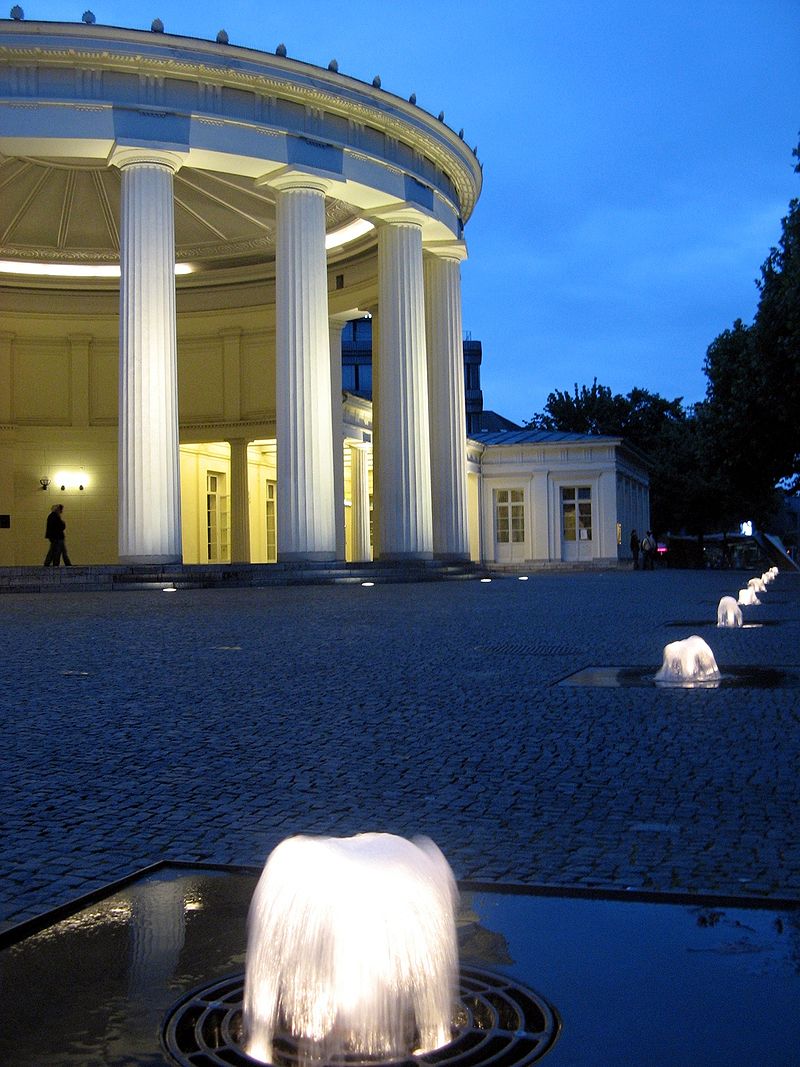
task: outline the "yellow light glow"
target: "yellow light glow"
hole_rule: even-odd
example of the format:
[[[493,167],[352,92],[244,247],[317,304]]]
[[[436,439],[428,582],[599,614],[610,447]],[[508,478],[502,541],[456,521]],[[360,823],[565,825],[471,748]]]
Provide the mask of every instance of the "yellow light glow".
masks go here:
[[[116,264],[75,264],[37,263],[7,260],[0,260],[0,273],[47,277],[102,278],[119,278],[121,273],[120,266]],[[191,264],[181,263],[175,265],[175,275],[183,275],[193,273],[194,269]]]
[[[331,232],[326,235],[325,244],[326,250],[340,247],[364,235],[374,229],[374,225],[365,219],[358,218],[338,229]]]
[[[63,470],[58,472],[53,476],[52,483],[57,489],[68,490],[77,489],[84,490],[88,487],[90,480],[88,473],[84,470]]]

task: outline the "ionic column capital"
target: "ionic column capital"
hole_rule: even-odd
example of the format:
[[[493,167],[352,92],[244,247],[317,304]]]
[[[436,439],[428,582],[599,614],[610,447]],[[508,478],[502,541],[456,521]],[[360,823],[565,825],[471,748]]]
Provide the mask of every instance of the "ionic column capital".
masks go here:
[[[153,165],[167,168],[174,175],[185,162],[188,157],[186,153],[169,150],[152,149],[141,147],[115,145],[108,158],[108,164],[121,170],[126,167],[137,165]]]
[[[268,187],[282,192],[300,190],[311,191],[326,195],[330,190],[330,182],[320,175],[292,168],[288,168],[279,171],[266,174],[255,180],[256,187]]]
[[[374,222],[379,227],[383,224],[398,226],[413,226],[421,230],[425,218],[418,209],[406,203],[400,203],[395,205],[388,206],[369,212],[369,220]]]
[[[466,244],[463,240],[457,241],[448,241],[437,241],[425,242],[423,245],[423,252],[432,255],[439,259],[452,260],[460,263],[464,261],[468,258],[468,254]]]
[[[329,331],[336,331],[340,334],[349,321],[351,321],[351,316],[343,315],[329,315]]]

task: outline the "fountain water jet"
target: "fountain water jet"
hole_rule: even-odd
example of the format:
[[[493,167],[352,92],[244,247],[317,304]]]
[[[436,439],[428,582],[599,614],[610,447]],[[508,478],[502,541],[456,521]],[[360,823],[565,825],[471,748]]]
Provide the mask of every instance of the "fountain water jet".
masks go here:
[[[743,624],[743,618],[741,608],[739,607],[735,598],[731,596],[723,596],[719,602],[717,613],[717,627],[741,627]]]
[[[744,606],[760,605],[761,602],[752,588],[748,586],[739,590],[738,599],[738,604]]]
[[[758,594],[767,591],[763,578],[754,577],[748,581],[748,587]]]
[[[458,963],[455,925],[456,883],[445,858],[433,842],[422,837],[412,842],[390,834],[364,834],[349,838],[292,837],[284,841],[271,853],[252,899],[248,920],[248,941],[244,999],[245,1050],[252,1058],[269,1063],[273,1057],[273,1039],[283,1032],[296,1040],[304,1061],[328,1064],[341,1059],[390,1060],[407,1056],[412,1051],[431,1050],[449,1042]]]
[[[711,682],[718,682],[721,678],[712,650],[701,637],[694,635],[683,640],[670,643],[664,647],[662,668],[655,675],[656,683],[684,686],[700,685]]]

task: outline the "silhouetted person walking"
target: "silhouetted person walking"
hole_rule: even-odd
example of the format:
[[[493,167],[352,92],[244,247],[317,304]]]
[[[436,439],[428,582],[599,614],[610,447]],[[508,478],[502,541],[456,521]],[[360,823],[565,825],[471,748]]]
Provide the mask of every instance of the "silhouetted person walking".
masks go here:
[[[65,541],[65,531],[66,525],[62,516],[64,504],[56,504],[51,507],[51,511],[47,518],[45,536],[50,542],[50,547],[44,561],[44,565],[59,566],[62,558],[65,566],[70,566],[71,562],[68,556]]]

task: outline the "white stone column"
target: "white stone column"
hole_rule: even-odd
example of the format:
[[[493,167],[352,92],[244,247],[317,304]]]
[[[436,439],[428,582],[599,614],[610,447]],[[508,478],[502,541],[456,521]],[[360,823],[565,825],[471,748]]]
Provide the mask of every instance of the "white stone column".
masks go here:
[[[369,562],[372,557],[370,539],[369,466],[369,444],[350,443],[351,469],[352,543],[352,562]]]
[[[395,217],[387,217],[378,229],[379,318],[378,358],[373,360],[373,380],[375,443],[375,475],[378,498],[377,522],[380,559],[431,559],[433,554],[430,471],[430,448],[421,227],[409,212],[399,212]]]
[[[466,428],[460,263],[467,253],[464,245],[460,243],[431,249],[424,261],[425,304],[431,448],[431,470],[433,545],[434,557],[447,560],[465,560],[469,558],[469,538],[466,481]]]
[[[245,439],[238,438],[229,440],[230,452],[230,509],[231,563],[249,563],[251,558],[250,553],[249,475],[247,443]]]
[[[334,481],[332,451],[331,384],[325,237],[325,184],[307,176],[292,173],[270,182],[276,189],[276,406],[278,485],[278,561],[319,561],[336,559],[336,533],[334,513]]]
[[[178,153],[117,148],[110,162],[121,169],[120,286],[119,479],[119,556],[122,563],[151,564],[181,561],[180,476],[178,433],[177,362],[174,265],[173,176],[183,161]]]
[[[345,561],[346,549],[344,502],[344,453],[343,430],[342,369],[342,332],[346,320],[332,318],[329,323],[331,386],[332,447],[333,465],[334,507],[336,560]]]

